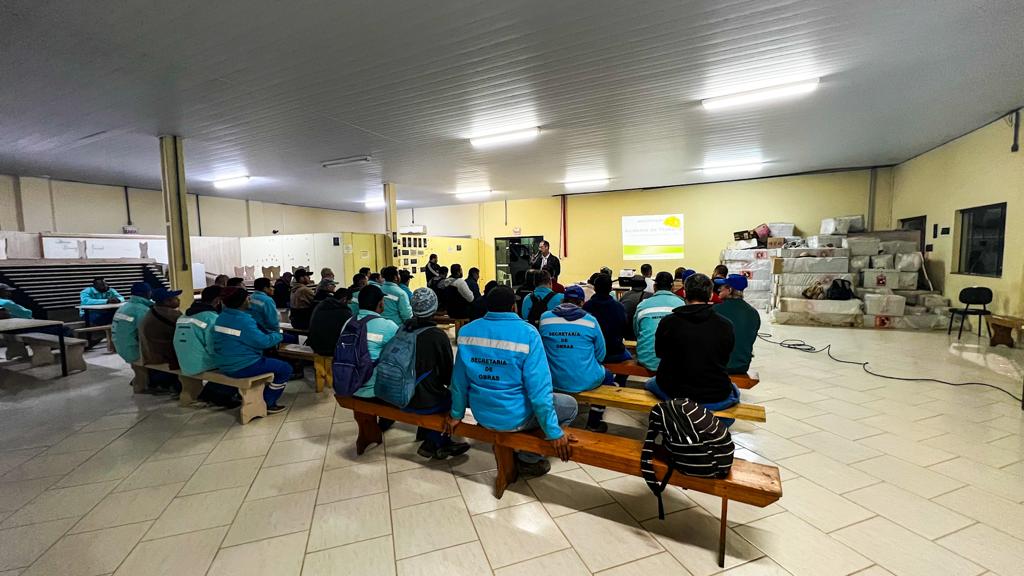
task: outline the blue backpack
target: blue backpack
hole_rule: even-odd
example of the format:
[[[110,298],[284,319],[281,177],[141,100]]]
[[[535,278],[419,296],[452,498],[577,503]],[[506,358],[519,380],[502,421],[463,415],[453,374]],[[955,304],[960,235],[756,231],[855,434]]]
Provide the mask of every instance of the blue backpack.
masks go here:
[[[418,378],[416,372],[416,342],[419,335],[430,326],[413,330],[402,329],[385,345],[377,362],[374,392],[376,397],[400,408],[406,407],[414,395],[416,386],[433,371],[429,371]]]
[[[332,367],[333,385],[336,395],[344,397],[350,397],[371,379],[374,369],[374,363],[368,350],[367,331],[366,323],[352,316],[344,325],[339,336],[335,349]]]

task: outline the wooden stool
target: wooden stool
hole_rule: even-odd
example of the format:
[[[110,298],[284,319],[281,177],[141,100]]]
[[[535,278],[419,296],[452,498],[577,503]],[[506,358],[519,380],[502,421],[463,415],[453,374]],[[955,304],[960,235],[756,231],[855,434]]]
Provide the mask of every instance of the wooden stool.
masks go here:
[[[994,347],[999,345],[1004,344],[1011,348],[1015,347],[1012,335],[1014,329],[1024,329],[1024,319],[1010,316],[1004,316],[990,315],[986,317],[991,334],[990,339],[990,346]]]

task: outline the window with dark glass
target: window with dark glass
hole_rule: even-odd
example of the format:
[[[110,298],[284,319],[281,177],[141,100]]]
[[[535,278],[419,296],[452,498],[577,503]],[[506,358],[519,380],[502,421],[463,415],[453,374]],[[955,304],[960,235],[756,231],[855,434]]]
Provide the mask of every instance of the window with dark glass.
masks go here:
[[[1002,203],[960,210],[958,212],[960,240],[957,273],[966,274],[999,277],[1002,272],[1007,203]]]

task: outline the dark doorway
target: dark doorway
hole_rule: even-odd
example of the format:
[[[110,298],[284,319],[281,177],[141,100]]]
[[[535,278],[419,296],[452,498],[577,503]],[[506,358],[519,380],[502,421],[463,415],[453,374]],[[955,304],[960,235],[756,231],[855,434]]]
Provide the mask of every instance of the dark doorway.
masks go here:
[[[926,240],[926,234],[927,216],[915,216],[917,217],[905,218],[899,220],[901,230],[912,231],[919,231],[919,249],[921,252],[925,252]]]

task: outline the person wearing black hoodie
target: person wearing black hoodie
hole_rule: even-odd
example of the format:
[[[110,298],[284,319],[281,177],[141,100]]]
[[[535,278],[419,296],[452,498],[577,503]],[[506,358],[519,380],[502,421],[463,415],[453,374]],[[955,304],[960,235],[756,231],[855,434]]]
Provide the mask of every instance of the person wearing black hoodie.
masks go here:
[[[318,355],[333,357],[339,336],[344,325],[352,316],[352,311],[349,304],[350,294],[348,288],[339,288],[330,296],[322,300],[314,309],[310,318],[309,333],[306,344]]]
[[[623,294],[620,298],[620,302],[624,308],[626,316],[626,323],[623,330],[623,334],[626,339],[636,340],[637,336],[634,331],[633,325],[633,321],[638,305],[650,295],[646,290],[647,285],[645,277],[641,275],[634,275],[630,281],[630,291]]]
[[[731,381],[726,368],[735,342],[733,326],[730,321],[718,315],[709,302],[713,289],[712,281],[705,274],[694,274],[685,281],[687,304],[676,308],[659,323],[655,336],[655,352],[660,361],[656,376],[647,381],[646,388],[661,399],[688,398],[712,411],[724,409],[739,402],[739,391]],[[733,423],[733,419],[720,419],[727,427]]]
[[[583,306],[584,310],[592,315],[599,323],[605,342],[606,353],[603,362],[610,363],[623,362],[633,357],[624,346],[623,335],[627,325],[625,308],[621,303],[611,296],[612,286],[612,280],[609,274],[601,273],[594,275],[592,283],[595,293]],[[616,383],[621,386],[625,385],[628,375],[619,375],[614,378]]]

